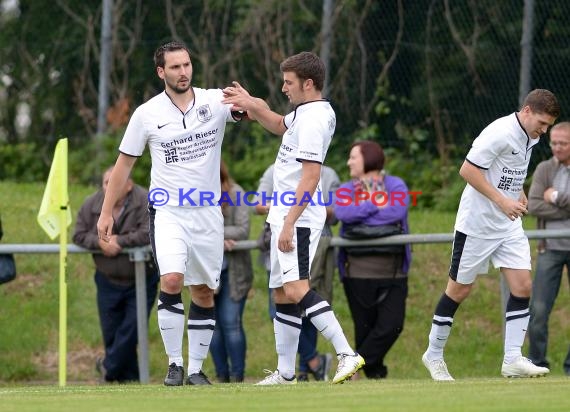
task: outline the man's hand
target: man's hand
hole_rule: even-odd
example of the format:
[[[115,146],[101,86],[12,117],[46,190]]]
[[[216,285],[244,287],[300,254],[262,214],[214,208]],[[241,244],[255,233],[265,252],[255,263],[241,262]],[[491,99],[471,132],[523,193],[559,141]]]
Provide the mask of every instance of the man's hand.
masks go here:
[[[224,239],[224,250],[227,251],[232,251],[234,246],[235,246],[236,242],[235,240],[229,239]]]
[[[114,221],[112,215],[108,214],[101,213],[97,225],[98,238],[105,242],[109,242],[111,238]]]
[[[510,220],[514,221],[516,218],[521,217],[527,213],[527,209],[526,204],[522,204],[520,200],[515,200],[505,197],[503,197],[497,204],[501,210]]]
[[[521,191],[521,193],[519,197],[519,201],[524,208],[524,213],[525,215],[528,214],[528,199],[524,191]]]
[[[268,104],[263,99],[251,96],[247,90],[240,85],[237,81],[232,81],[233,86],[229,86],[223,89],[224,98],[221,103],[228,104],[232,104],[232,111],[243,111],[247,112],[247,117],[250,120],[257,120],[255,112],[265,109],[269,109]]]
[[[293,242],[294,230],[294,226],[290,224],[285,223],[279,236],[278,243],[278,249],[282,252],[286,253],[291,252],[295,249]]]
[[[118,255],[122,251],[122,247],[119,245],[117,235],[111,235],[108,241],[102,240],[100,239],[98,243],[104,255],[108,257],[114,257]]]
[[[547,189],[546,189],[543,195],[543,198],[545,202],[551,204],[553,203],[552,199],[552,195],[556,190],[555,188],[551,187]]]
[[[247,90],[242,87],[237,81],[232,81],[233,86],[229,86],[223,89],[224,98],[221,103],[228,104],[232,104],[232,110],[237,111],[247,111],[249,106],[253,105],[253,99]],[[248,111],[248,117],[253,120],[253,119]]]

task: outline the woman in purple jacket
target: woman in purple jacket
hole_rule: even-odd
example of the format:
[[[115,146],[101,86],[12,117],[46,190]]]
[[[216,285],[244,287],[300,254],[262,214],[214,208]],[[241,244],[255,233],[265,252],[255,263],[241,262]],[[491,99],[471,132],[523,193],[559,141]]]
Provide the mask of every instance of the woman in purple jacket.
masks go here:
[[[383,251],[382,247],[361,249],[352,248],[348,250],[341,248],[339,255],[339,270],[351,312],[355,330],[356,350],[366,361],[363,371],[368,378],[378,379],[387,377],[387,368],[384,362],[384,358],[403,330],[407,293],[407,275],[411,260],[411,250],[409,244],[401,247],[390,247],[390,251]],[[341,237],[349,224],[364,224],[368,226],[399,225],[403,233],[408,233],[408,208],[409,200],[408,189],[404,181],[398,177],[387,175],[383,171],[385,156],[380,145],[372,141],[359,141],[352,145],[347,164],[350,170],[351,181],[345,183],[338,189],[335,210],[336,217],[342,222]]]

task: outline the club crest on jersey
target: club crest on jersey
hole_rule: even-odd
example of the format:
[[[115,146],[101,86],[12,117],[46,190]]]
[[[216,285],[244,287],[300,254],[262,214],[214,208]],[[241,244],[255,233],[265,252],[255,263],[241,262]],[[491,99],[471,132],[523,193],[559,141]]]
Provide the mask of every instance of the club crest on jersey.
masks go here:
[[[204,123],[209,121],[212,117],[212,113],[210,108],[208,104],[198,107],[196,113],[197,113],[197,117],[199,121]]]

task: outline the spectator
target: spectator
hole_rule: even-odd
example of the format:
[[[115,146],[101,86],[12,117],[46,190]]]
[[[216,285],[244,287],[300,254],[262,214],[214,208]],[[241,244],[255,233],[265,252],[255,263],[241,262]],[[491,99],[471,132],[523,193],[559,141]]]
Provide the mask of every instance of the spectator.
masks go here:
[[[147,191],[129,179],[120,192],[119,199],[112,211],[114,218],[113,234],[108,243],[99,239],[96,226],[113,166],[104,172],[101,189],[87,198],[79,210],[73,239],[74,243],[87,249],[102,251],[92,255],[96,268],[94,277],[97,291],[97,303],[101,328],[105,349],[104,359],[97,359],[96,367],[101,375],[101,380],[105,382],[126,382],[139,380],[139,372],[137,354],[137,344],[138,340],[135,277],[135,265],[130,260],[128,254],[120,253],[127,247],[145,246],[149,244],[149,219],[147,207]],[[158,274],[150,261],[146,268],[147,317],[150,313],[157,292]]]
[[[529,193],[529,212],[537,218],[537,229],[570,229],[570,122],[561,122],[552,127],[550,134],[550,145],[553,155],[551,159],[542,162],[536,167]],[[539,251],[536,263],[536,271],[533,284],[530,306],[529,339],[529,359],[536,365],[550,368],[547,358],[548,334],[548,321],[555,301],[559,292],[564,268],[570,269],[570,239],[566,238],[544,239],[539,242]],[[566,375],[570,375],[570,349],[564,361],[563,368]]]
[[[242,382],[244,378],[246,353],[246,337],[243,326],[242,318],[248,293],[251,288],[253,279],[253,270],[250,250],[233,250],[236,241],[249,239],[250,230],[249,207],[243,202],[238,203],[237,196],[244,193],[243,189],[232,179],[223,160],[220,166],[220,174],[222,193],[221,207],[224,218],[224,255],[220,279],[220,285],[214,296],[217,320],[210,347],[218,381],[223,382]]]
[[[363,371],[368,378],[377,379],[386,378],[388,371],[384,361],[387,354],[403,330],[408,289],[408,271],[411,261],[411,246],[407,246],[342,249],[339,254],[339,267],[354,325],[356,350],[365,360]],[[404,233],[408,233],[408,188],[401,178],[385,174],[383,170],[385,157],[382,147],[374,141],[362,141],[353,144],[347,164],[349,168],[352,180],[341,185],[340,191],[346,190],[346,195],[351,197],[352,202],[335,202],[335,214],[342,223],[341,237],[348,225],[361,224],[373,227],[391,225],[398,225]],[[368,194],[368,200],[355,202],[356,192],[361,199],[363,191]]]

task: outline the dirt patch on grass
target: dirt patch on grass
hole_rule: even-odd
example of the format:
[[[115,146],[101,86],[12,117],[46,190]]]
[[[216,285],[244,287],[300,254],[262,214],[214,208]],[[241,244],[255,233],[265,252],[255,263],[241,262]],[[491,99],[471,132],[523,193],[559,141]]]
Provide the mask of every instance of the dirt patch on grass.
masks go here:
[[[99,376],[95,369],[95,363],[97,358],[103,355],[97,350],[89,348],[83,348],[85,349],[71,350],[67,352],[67,379],[71,381],[86,384],[97,384]],[[59,353],[56,351],[49,351],[36,354],[31,358],[35,366],[36,365],[42,376],[51,376],[58,382],[59,360]]]

